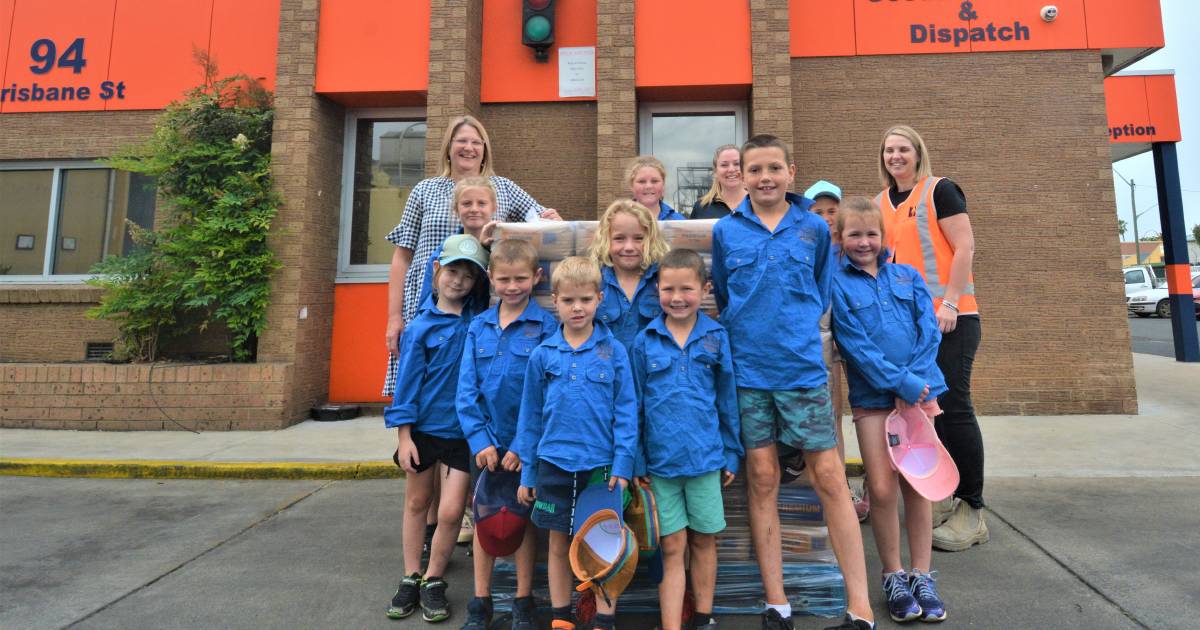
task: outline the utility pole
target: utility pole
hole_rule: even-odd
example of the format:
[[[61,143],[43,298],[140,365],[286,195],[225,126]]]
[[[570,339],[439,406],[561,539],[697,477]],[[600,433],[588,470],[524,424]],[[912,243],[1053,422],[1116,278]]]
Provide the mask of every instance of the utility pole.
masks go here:
[[[1129,180],[1128,183],[1130,187],[1133,222],[1133,230],[1135,245],[1135,265],[1141,265],[1140,244],[1140,240],[1138,235],[1136,202],[1135,187],[1134,180]]]

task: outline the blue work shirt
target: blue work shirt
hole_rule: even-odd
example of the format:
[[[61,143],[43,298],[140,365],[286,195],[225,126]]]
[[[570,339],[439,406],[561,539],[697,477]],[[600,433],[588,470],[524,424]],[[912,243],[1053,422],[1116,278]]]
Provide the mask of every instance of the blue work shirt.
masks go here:
[[[421,309],[405,328],[401,337],[395,391],[392,404],[384,410],[385,425],[389,428],[412,424],[414,430],[446,439],[462,439],[463,435],[455,410],[455,397],[464,343],[470,319],[466,313],[458,315],[441,311],[435,305]]]
[[[719,219],[713,228],[712,275],[721,322],[729,332],[738,387],[777,391],[819,387],[826,383],[826,369],[822,357],[819,322],[829,304],[833,263],[831,258],[829,229],[822,218],[808,211],[811,200],[788,192],[789,209],[772,232],[754,213],[749,196],[726,217]]]
[[[887,251],[880,254],[878,272],[874,277],[862,270],[844,255],[839,258],[833,285],[833,333],[842,356],[846,360],[850,404],[855,407],[874,409],[891,409],[897,396],[914,404],[927,384],[930,390],[926,400],[932,400],[948,390],[936,361],[941,336],[928,289],[919,272],[909,265],[886,262]]]
[[[659,221],[674,220],[686,220],[686,217],[674,209],[664,201],[660,200],[659,205],[659,212],[657,218]]]
[[[694,477],[723,469],[735,474],[744,451],[740,437],[740,421],[732,357],[727,330],[701,311],[684,345],[680,347],[666,325],[665,316],[656,317],[635,339],[631,354],[636,386],[640,393],[641,447],[635,467],[637,475],[649,474],[666,478]]]
[[[547,461],[565,470],[577,472],[611,465],[611,475],[631,479],[638,440],[637,397],[631,368],[626,350],[603,324],[596,323],[592,334],[577,350],[566,342],[561,328],[532,352],[526,372],[515,448],[522,461],[521,485],[534,488],[538,461]]]
[[[500,303],[475,317],[469,326],[461,356],[456,404],[460,426],[474,455],[490,446],[510,451],[515,437],[527,364],[532,351],[555,332],[559,322],[552,315],[530,298],[527,306],[507,327],[501,328],[499,321]]]
[[[613,266],[601,265],[603,299],[596,311],[595,321],[604,323],[623,346],[629,351],[637,334],[651,321],[663,313],[659,300],[657,278],[658,264],[653,262],[644,272],[635,290],[633,300],[629,299],[617,278]]]

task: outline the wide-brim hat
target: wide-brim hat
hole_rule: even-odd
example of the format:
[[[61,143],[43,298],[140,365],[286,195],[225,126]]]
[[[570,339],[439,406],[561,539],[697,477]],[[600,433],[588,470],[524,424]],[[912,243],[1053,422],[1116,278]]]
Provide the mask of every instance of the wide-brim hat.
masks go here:
[[[529,507],[522,504],[516,498],[519,481],[519,473],[500,470],[492,471],[483,469],[477,479],[472,507],[475,533],[483,551],[494,557],[504,557],[515,553],[522,543],[529,520]]]
[[[888,442],[888,452],[893,466],[920,495],[931,501],[940,501],[951,495],[959,484],[959,473],[955,464],[938,437],[931,420],[919,406],[912,406],[903,411],[893,410],[886,420],[886,434]]]

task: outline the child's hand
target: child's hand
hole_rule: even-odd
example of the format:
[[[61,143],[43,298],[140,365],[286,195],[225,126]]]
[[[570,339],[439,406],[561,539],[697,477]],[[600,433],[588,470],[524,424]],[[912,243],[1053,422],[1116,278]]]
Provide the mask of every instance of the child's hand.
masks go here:
[[[495,471],[499,459],[498,452],[495,446],[490,445],[475,455],[475,462],[478,469],[482,470],[486,468],[489,471]]]
[[[928,384],[926,384],[922,392],[918,398],[915,404],[920,404],[924,402],[928,396],[930,389]]]
[[[550,208],[545,208],[540,212],[539,217],[544,220],[559,221],[563,220],[556,209]]]
[[[480,243],[485,247],[490,248],[494,241],[494,230],[498,223],[498,221],[490,221],[484,225],[481,231],[479,239]]]
[[[420,462],[418,450],[415,444],[412,440],[408,432],[403,431],[399,433],[398,446],[398,460],[402,469],[411,474],[417,474],[416,466],[420,466]]]
[[[513,451],[509,450],[504,457],[501,464],[504,470],[511,472],[519,472],[521,469],[521,462],[519,456]]]
[[[894,405],[896,410],[902,412],[913,406],[906,401],[900,397],[896,397],[894,401]]]
[[[729,470],[722,470],[722,487],[727,487],[731,485],[734,481],[736,477],[736,474],[728,471]]]
[[[519,486],[517,496],[518,501],[522,504],[528,506],[532,505],[536,498],[536,489],[523,486]]]
[[[620,489],[623,491],[627,488],[628,484],[628,480],[624,478],[615,476],[610,476],[608,484],[609,491],[610,490],[619,485]]]
[[[651,481],[650,476],[647,475],[635,477],[635,481],[640,485],[644,487],[651,487]]]

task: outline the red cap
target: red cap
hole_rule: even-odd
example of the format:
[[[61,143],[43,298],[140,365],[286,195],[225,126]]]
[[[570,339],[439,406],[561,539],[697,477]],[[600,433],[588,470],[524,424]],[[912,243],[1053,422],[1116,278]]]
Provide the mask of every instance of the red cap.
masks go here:
[[[528,519],[512,512],[506,507],[502,507],[498,510],[475,522],[475,535],[479,541],[481,547],[485,552],[494,557],[502,557],[512,555],[520,546],[523,539]]]

